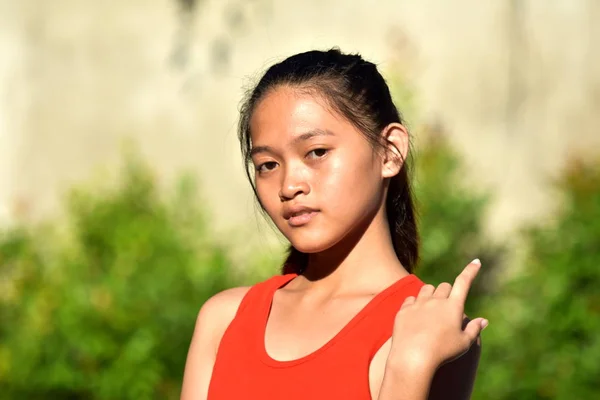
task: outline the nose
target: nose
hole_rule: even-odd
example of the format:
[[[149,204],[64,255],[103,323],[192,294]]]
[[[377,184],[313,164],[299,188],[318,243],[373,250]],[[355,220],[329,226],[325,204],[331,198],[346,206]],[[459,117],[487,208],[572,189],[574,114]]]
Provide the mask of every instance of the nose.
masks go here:
[[[279,195],[281,201],[292,200],[297,196],[301,194],[306,195],[310,192],[310,187],[307,181],[305,174],[301,168],[289,168],[285,173],[283,179]]]

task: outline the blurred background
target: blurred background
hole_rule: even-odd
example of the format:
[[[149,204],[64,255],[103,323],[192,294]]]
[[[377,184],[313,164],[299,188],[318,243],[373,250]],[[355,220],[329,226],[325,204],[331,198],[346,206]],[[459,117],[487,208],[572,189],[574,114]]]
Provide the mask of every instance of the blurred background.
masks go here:
[[[0,399],[178,399],[186,353],[197,313],[206,298],[228,287],[253,284],[278,272],[286,244],[257,210],[242,168],[236,129],[239,101],[269,65],[297,52],[338,46],[343,52],[357,52],[379,65],[413,136],[413,171],[422,238],[419,278],[434,283],[452,279],[472,258],[481,257],[484,267],[469,300],[467,313],[489,317],[474,399],[596,399],[600,393],[600,55],[600,2],[593,0],[454,0],[305,1],[265,0],[55,0],[51,2],[0,0],[0,388]]]

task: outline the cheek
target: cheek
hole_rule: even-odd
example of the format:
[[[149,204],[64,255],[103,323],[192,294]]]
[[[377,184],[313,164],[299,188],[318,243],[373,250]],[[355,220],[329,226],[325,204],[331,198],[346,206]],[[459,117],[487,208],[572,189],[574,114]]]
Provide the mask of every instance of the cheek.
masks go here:
[[[340,157],[332,161],[329,165],[326,171],[320,172],[319,187],[320,194],[326,198],[327,206],[329,209],[341,214],[357,213],[357,208],[369,208],[377,199],[381,184],[380,171],[377,170],[376,164],[369,155],[361,157],[354,156],[350,157]]]
[[[277,213],[281,204],[279,197],[279,190],[273,183],[266,181],[256,183],[257,194],[261,205],[270,217],[273,218],[275,213]]]

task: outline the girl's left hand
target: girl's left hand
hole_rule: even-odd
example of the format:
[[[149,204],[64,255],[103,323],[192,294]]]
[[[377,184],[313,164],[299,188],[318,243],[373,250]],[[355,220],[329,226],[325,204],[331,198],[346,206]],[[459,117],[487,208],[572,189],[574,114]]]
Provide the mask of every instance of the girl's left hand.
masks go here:
[[[453,286],[448,283],[442,283],[436,288],[431,285],[424,285],[416,298],[411,296],[406,299],[396,316],[393,331],[391,348],[387,363],[405,369],[407,365],[424,367],[434,369],[466,353],[489,322],[483,318],[477,318],[468,322],[463,329],[464,313],[464,305],[470,288],[481,267],[481,263],[476,259],[466,266],[456,279]]]

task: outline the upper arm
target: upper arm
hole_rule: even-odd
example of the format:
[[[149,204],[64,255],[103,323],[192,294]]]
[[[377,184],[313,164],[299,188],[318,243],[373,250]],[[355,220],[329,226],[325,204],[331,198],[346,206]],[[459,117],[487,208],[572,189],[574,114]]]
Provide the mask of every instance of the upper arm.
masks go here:
[[[226,290],[217,294],[206,301],[199,311],[186,361],[181,396],[181,400],[206,400],[210,381],[218,347],[224,332],[235,315],[240,304],[249,287],[241,287]]]
[[[440,367],[436,372],[432,381],[428,398],[430,400],[466,400],[470,399],[474,383],[481,350],[481,336],[476,341],[467,352],[460,357]],[[370,364],[369,373],[369,380],[371,396],[372,399],[377,399],[379,394],[384,375],[388,355],[391,348],[391,338],[378,350]]]
[[[435,373],[430,389],[429,400],[439,400],[443,399],[448,400],[466,400],[470,399],[474,384],[477,369],[481,351],[481,337],[478,337],[471,347],[465,354],[454,360],[441,366]],[[469,321],[467,317],[465,323]]]

